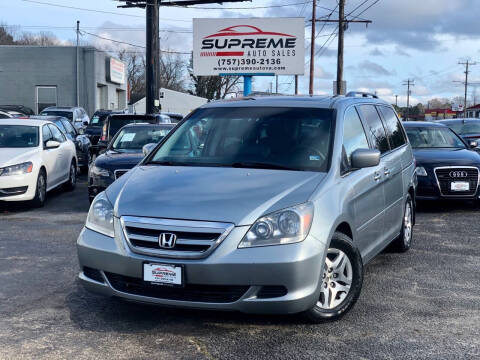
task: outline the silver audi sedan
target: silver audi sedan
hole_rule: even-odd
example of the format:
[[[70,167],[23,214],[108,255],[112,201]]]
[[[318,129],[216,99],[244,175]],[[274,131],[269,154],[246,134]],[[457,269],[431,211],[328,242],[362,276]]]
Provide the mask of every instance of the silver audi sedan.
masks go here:
[[[77,243],[81,282],[93,292],[140,302],[182,307],[239,311],[250,313],[299,313],[314,322],[337,319],[347,312],[359,297],[362,286],[364,265],[387,246],[403,252],[411,248],[415,211],[415,167],[411,147],[393,107],[371,94],[350,93],[343,97],[253,97],[232,101],[222,101],[206,104],[189,115],[136,166],[95,197]]]

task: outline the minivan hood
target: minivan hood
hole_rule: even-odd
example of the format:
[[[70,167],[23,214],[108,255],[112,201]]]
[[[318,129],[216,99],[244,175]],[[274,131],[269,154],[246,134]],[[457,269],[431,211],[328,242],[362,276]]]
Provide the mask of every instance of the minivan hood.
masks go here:
[[[106,169],[110,170],[121,169],[131,169],[141,161],[144,157],[143,153],[141,152],[126,153],[126,152],[121,153],[109,150],[105,153],[99,156],[95,161],[95,166]]]
[[[262,215],[294,205],[306,202],[321,180],[325,177],[326,173],[295,171],[206,167],[160,166],[139,166],[115,182],[107,189],[107,196],[115,206],[115,216],[119,217],[123,215],[193,220],[227,222],[237,225],[249,225]]]
[[[33,155],[39,150],[36,146],[31,148],[0,148],[0,168],[3,167],[17,164],[29,161],[32,161]]]

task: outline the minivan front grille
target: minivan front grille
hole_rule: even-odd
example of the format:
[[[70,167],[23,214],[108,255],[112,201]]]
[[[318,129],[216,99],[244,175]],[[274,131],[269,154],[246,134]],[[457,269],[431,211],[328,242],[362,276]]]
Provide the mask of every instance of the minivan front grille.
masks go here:
[[[440,189],[441,194],[444,196],[472,196],[476,194],[479,181],[479,172],[478,168],[472,167],[444,167],[440,168],[435,168],[434,172]],[[452,182],[469,182],[469,191],[452,191],[451,186]]]
[[[121,222],[124,231],[124,235],[128,245],[133,252],[161,257],[193,259],[194,258],[203,258],[209,255],[223,240],[230,232],[234,228],[233,224],[212,222],[180,220],[123,216]],[[169,242],[166,244],[162,243],[162,234],[167,235]]]
[[[154,285],[144,281],[141,279],[105,272],[105,274],[110,284],[114,289],[125,293],[155,298],[182,301],[217,303],[230,303],[239,300],[246,292],[250,286],[210,285],[187,284],[183,287],[174,287],[158,285]]]

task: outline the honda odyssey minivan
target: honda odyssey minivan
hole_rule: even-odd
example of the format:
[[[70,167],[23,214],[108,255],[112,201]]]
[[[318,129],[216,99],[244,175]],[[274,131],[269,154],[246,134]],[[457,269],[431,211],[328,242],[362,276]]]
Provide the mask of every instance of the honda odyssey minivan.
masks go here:
[[[373,95],[362,93],[351,93],[338,97],[248,97],[239,100],[212,102],[194,111],[160,142],[138,165],[96,196],[77,242],[81,282],[93,292],[140,302],[179,307],[239,311],[249,313],[298,313],[315,322],[340,318],[355,304],[362,287],[364,265],[388,246],[403,252],[411,248],[415,209],[415,164],[409,142],[393,108]]]

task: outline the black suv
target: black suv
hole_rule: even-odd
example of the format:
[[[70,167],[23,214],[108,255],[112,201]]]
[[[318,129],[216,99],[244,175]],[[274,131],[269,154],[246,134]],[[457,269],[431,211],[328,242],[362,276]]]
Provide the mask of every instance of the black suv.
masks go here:
[[[96,153],[99,151],[97,145],[99,141],[102,134],[102,128],[105,120],[109,115],[114,114],[122,114],[122,112],[117,112],[110,110],[97,110],[93,115],[89,124],[85,130],[85,135],[89,138],[92,145],[93,152]]]
[[[156,124],[161,122],[157,115],[148,115],[126,114],[109,114],[104,121],[101,134],[101,137],[97,144],[99,150],[103,150],[106,149],[109,142],[122,127],[128,124],[137,123],[143,123]]]

